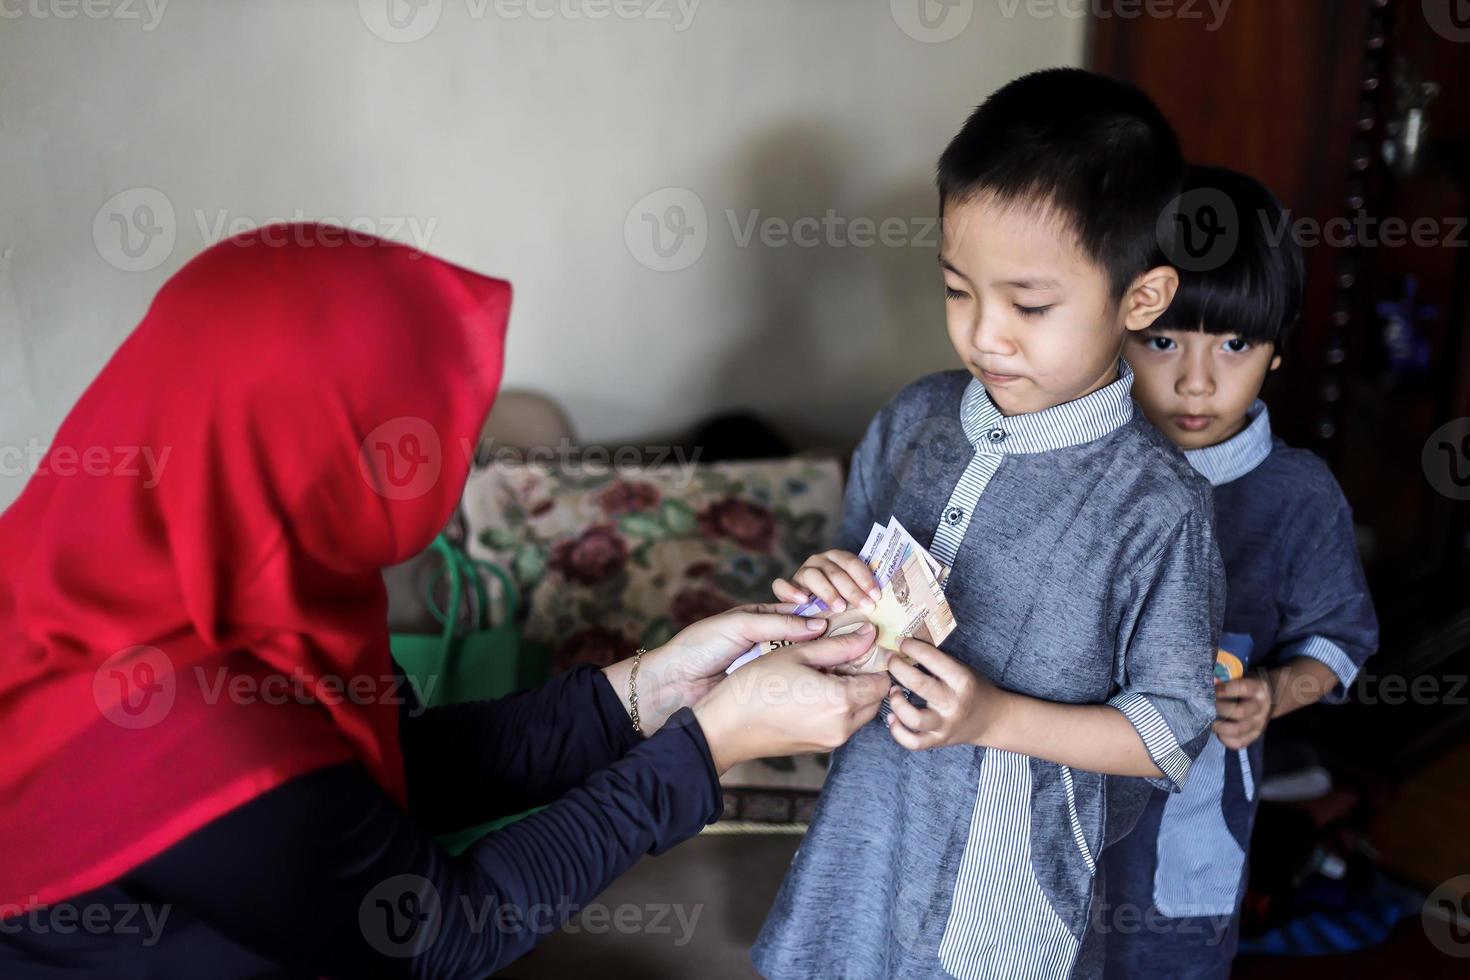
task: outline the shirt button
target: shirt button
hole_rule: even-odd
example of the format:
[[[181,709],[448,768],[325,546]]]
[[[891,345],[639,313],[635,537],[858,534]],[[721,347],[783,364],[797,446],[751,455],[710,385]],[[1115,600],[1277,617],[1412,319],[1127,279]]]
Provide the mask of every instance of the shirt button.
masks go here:
[[[994,443],[998,443],[1002,441],[1006,438],[1007,434],[1003,429],[998,428],[994,428],[988,431],[987,435],[990,441]]]
[[[964,515],[962,510],[957,507],[951,507],[944,513],[944,519],[949,525],[954,526],[960,523]]]

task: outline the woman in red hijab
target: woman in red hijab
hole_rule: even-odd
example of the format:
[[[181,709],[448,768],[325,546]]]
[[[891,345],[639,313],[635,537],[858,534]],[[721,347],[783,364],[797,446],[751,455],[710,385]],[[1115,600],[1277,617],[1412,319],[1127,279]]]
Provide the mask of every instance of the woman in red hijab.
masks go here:
[[[390,661],[381,570],[419,553],[450,517],[468,473],[470,453],[499,385],[511,287],[406,248],[323,225],[272,226],[216,245],[179,271],[67,417],[35,476],[0,520],[0,889],[0,976],[11,977],[484,976],[528,950],[646,853],[661,853],[719,816],[718,773],[744,759],[834,747],[875,714],[888,685],[884,674],[842,678],[820,670],[866,655],[872,634],[800,642],[719,682],[725,667],[754,641],[812,639],[823,627],[771,607],[739,609],[694,625],[638,662],[575,670],[538,689],[496,701],[422,711]],[[457,859],[436,848],[432,836],[542,804],[548,809],[488,836]],[[641,734],[629,712],[636,688]]]

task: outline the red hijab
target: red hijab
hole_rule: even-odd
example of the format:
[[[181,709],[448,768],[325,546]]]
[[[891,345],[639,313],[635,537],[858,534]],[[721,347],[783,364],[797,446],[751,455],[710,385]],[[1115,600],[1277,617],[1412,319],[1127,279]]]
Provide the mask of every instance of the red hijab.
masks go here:
[[[398,738],[398,689],[391,677],[382,569],[421,551],[449,519],[468,473],[473,446],[500,383],[510,284],[474,274],[405,247],[322,225],[276,225],[226,241],[199,255],[165,285],[144,318],[72,409],[21,496],[0,519],[0,838],[8,842],[0,868],[0,914],[69,897],[113,880],[213,819],[296,776],[331,764],[357,760],[400,805],[406,792]]]

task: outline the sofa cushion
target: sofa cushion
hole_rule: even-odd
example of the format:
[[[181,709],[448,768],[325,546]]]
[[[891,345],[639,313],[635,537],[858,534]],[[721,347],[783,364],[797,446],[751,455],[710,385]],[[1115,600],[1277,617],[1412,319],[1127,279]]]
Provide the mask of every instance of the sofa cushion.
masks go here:
[[[557,671],[585,662],[605,666],[642,646],[653,648],[693,621],[744,602],[771,601],[770,583],[776,576],[789,576],[810,554],[831,546],[841,508],[842,470],[835,458],[795,458],[783,460],[637,468],[594,465],[575,461],[560,465],[499,461],[470,475],[463,502],[470,554],[508,567],[522,586],[526,640],[552,647]]]

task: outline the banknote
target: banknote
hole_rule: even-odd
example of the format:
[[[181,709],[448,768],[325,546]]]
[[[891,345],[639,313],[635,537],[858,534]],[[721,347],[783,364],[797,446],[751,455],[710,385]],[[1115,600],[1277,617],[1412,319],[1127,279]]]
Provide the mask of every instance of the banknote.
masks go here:
[[[950,570],[948,566],[942,564],[937,560],[915,540],[896,518],[891,518],[885,533],[891,536],[896,536],[908,546],[918,551],[928,566],[935,582],[942,588],[946,581]]]
[[[871,612],[852,610],[834,617],[827,635],[838,635],[856,628],[864,621],[873,623],[879,629],[874,649],[862,660],[838,669],[842,673],[873,672],[885,670],[890,655],[902,655],[899,651],[902,640],[911,637],[937,646],[955,630],[954,617],[920,549],[902,545],[896,565],[886,579],[880,598]],[[839,626],[839,617],[848,621]]]
[[[949,570],[930,555],[894,517],[886,526],[874,524],[859,556],[868,564],[883,591],[872,612],[853,609],[835,615],[819,598],[797,608],[797,615],[831,618],[826,636],[847,634],[869,621],[879,628],[876,646],[863,661],[846,667],[843,672],[874,672],[886,669],[887,656],[897,652],[902,639],[912,637],[938,646],[957,626],[942,587]],[[769,641],[756,646],[732,663],[729,672],[786,643]]]

